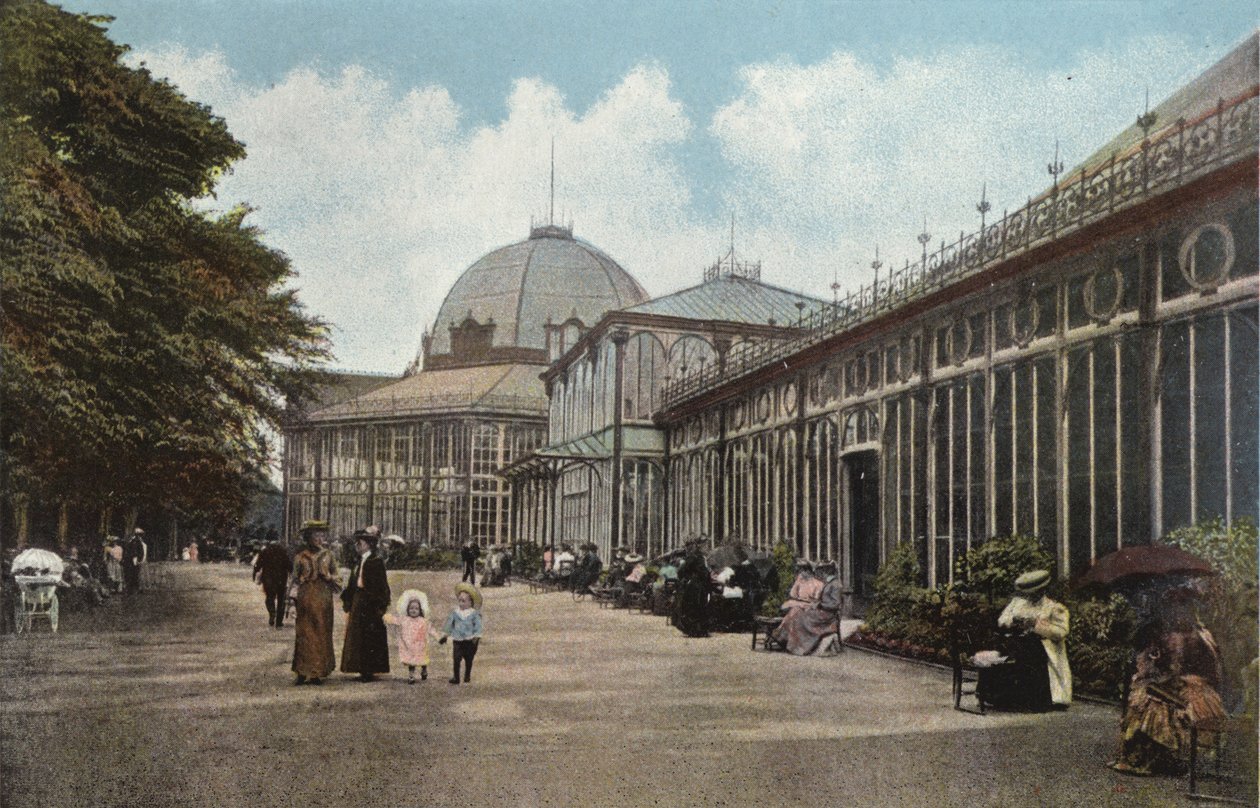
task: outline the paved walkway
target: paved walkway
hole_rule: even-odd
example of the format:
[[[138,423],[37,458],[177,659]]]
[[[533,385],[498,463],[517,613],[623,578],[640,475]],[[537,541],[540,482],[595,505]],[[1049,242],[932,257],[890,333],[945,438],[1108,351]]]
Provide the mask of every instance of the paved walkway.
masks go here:
[[[1184,781],[1125,779],[1102,765],[1113,755],[1118,716],[1116,709],[1080,703],[1064,714],[975,716],[951,710],[948,674],[854,651],[824,660],[750,651],[747,634],[685,639],[660,618],[576,603],[566,594],[530,594],[524,585],[486,591],[487,628],[471,685],[450,686],[447,647],[438,647],[429,681],[408,687],[400,676],[365,685],[338,674],[321,687],[291,687],[292,629],[268,630],[262,599],[244,566],[175,564],[163,589],[113,601],[94,613],[65,616],[58,636],[0,637],[0,804],[43,806],[468,805],[741,805],[1184,806]],[[389,573],[395,593],[413,585],[428,590],[439,623],[450,608],[457,573]]]

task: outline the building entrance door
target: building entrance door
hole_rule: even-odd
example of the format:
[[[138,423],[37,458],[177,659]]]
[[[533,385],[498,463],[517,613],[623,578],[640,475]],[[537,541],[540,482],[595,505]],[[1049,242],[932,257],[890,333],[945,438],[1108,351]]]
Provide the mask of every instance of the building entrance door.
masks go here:
[[[872,450],[853,453],[844,457],[849,485],[848,496],[850,552],[850,579],[856,596],[863,601],[867,601],[873,593],[874,579],[879,567],[879,456],[877,451]]]

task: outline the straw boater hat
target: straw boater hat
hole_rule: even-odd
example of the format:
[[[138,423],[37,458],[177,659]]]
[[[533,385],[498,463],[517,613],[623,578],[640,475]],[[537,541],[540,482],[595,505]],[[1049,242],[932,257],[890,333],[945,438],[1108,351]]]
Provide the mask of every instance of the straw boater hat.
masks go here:
[[[429,604],[427,596],[423,591],[412,589],[408,589],[403,592],[397,603],[397,611],[399,617],[407,617],[407,609],[410,602],[416,599],[420,603],[423,616],[427,618],[430,616]]]
[[[1050,573],[1046,570],[1037,570],[1025,573],[1019,576],[1014,583],[1015,589],[1018,594],[1033,594],[1043,590],[1049,585],[1051,578]]]
[[[461,582],[455,586],[455,593],[457,597],[460,592],[467,592],[472,599],[473,607],[480,610],[482,603],[482,596],[479,590],[474,586],[465,582]]]
[[[329,523],[324,520],[319,520],[311,519],[304,522],[299,531],[302,536],[305,536],[309,533],[319,531],[329,531]]]
[[[637,553],[630,553],[624,557],[624,561],[633,564],[639,563],[643,561],[643,556]]]

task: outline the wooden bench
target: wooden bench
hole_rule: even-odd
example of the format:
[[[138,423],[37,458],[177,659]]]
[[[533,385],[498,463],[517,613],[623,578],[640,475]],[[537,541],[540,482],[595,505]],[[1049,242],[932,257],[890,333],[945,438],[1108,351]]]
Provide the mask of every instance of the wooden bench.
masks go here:
[[[758,640],[758,634],[762,634],[762,646],[766,651],[786,650],[786,646],[774,638],[774,632],[782,625],[783,617],[767,617],[758,615],[753,618],[752,626],[751,649],[756,651]]]

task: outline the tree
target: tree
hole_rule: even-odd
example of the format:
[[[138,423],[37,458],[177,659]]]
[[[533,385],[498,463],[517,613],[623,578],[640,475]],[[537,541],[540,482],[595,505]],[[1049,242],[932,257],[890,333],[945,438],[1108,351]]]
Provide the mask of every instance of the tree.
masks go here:
[[[110,18],[70,14],[39,0],[16,0],[0,9],[0,225],[2,368],[0,375],[0,484],[10,500],[140,508],[160,503],[180,511],[226,514],[243,509],[256,473],[268,457],[267,426],[276,424],[283,403],[308,397],[327,352],[326,330],[284,285],[295,275],[286,256],[264,244],[243,206],[214,217],[193,206],[245,152],[221,119],[147,72],[121,63],[125,48],[110,41],[103,30]]]

